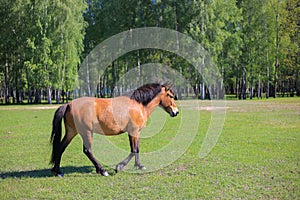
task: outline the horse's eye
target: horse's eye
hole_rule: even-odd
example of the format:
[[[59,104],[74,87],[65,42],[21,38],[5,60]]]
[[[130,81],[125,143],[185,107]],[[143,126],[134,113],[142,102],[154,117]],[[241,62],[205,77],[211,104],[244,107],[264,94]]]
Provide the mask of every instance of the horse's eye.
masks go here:
[[[169,94],[166,95],[173,99],[175,97],[173,95]]]

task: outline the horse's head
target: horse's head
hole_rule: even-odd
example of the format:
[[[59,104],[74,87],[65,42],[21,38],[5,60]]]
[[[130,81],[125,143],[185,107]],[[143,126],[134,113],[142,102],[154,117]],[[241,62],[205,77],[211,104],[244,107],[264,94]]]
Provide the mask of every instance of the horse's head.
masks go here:
[[[171,117],[174,117],[178,115],[179,113],[179,111],[175,103],[174,98],[175,97],[174,93],[169,87],[165,86],[163,88],[162,86],[160,106],[168,113],[169,113]]]

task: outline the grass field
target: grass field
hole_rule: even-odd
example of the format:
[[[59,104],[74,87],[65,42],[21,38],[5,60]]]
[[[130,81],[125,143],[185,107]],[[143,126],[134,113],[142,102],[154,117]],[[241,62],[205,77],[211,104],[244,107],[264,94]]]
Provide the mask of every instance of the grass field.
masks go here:
[[[222,133],[216,145],[207,157],[199,159],[199,151],[209,125],[212,111],[209,109],[210,103],[206,101],[199,101],[201,110],[189,109],[189,113],[192,118],[200,114],[199,128],[196,135],[191,144],[181,157],[167,166],[153,172],[141,173],[130,173],[126,171],[115,174],[111,165],[105,165],[111,176],[105,177],[97,175],[92,165],[82,152],[82,143],[80,137],[76,137],[69,146],[62,158],[62,169],[65,174],[64,178],[52,177],[49,170],[50,147],[49,142],[51,122],[56,107],[24,106],[0,106],[0,113],[0,167],[0,199],[300,199],[300,98],[288,98],[286,99],[278,99],[243,101],[227,101],[226,118]],[[154,136],[141,139],[141,152],[150,152],[167,144],[172,140],[172,135],[177,128],[181,118],[162,117],[165,122],[163,128]],[[126,134],[109,139],[113,144],[125,150],[130,150]],[[156,116],[161,117],[161,113],[156,112],[149,122],[149,126],[153,125]],[[190,102],[181,102],[182,112]]]

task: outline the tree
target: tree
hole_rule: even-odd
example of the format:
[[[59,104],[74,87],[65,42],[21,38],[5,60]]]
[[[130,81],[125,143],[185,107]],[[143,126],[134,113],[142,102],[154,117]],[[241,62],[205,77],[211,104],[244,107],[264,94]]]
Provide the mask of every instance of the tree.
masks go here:
[[[80,60],[81,53],[83,50],[83,43],[85,23],[82,14],[86,8],[86,3],[80,0],[75,2],[70,0],[62,1],[57,0],[51,1],[47,0],[42,2],[35,0],[16,0],[11,2],[4,1],[1,5],[1,12],[5,18],[2,22],[1,27],[5,27],[3,32],[1,32],[1,38],[4,42],[2,46],[4,50],[1,54],[1,66],[4,66],[2,72],[4,75],[4,85],[6,103],[8,103],[10,94],[13,98],[13,102],[18,103],[23,101],[24,90],[27,90],[28,102],[33,102],[31,93],[34,92],[34,102],[40,102],[43,94],[43,90],[47,91],[48,104],[52,101],[52,89],[59,91],[72,89]]]
[[[276,97],[276,93],[295,95],[300,95],[299,60],[299,4],[297,0],[256,0],[252,1],[238,0],[219,1],[215,0],[182,0],[170,0],[162,1],[158,0],[144,1],[137,0],[129,1],[119,0],[103,1],[95,0],[77,1],[65,0],[46,0],[41,2],[36,0],[18,0],[8,1],[0,0],[0,13],[3,18],[0,22],[1,31],[0,36],[1,41],[0,46],[0,96],[3,102],[21,103],[27,95],[28,102],[40,102],[46,97],[50,104],[54,98],[59,104],[62,93],[68,94],[78,82],[77,78],[77,71],[80,63],[90,52],[97,45],[115,34],[132,29],[143,27],[158,27],[169,28],[188,35],[202,45],[203,49],[199,50],[209,52],[212,60],[217,66],[224,83],[213,83],[203,78],[212,76],[217,73],[204,69],[199,73],[184,59],[173,53],[155,49],[139,49],[122,56],[110,64],[100,77],[95,71],[87,72],[94,81],[93,86],[87,94],[94,95],[95,91],[101,97],[114,95],[113,90],[120,78],[136,66],[139,74],[133,81],[142,84],[140,79],[142,75],[141,66],[146,63],[157,62],[165,64],[178,71],[185,79],[185,83],[179,81],[175,84],[180,94],[184,93],[188,95],[188,83],[190,83],[196,96],[203,99],[210,98],[210,93],[220,87],[225,87],[227,93],[234,94],[241,99],[258,97],[262,98],[264,92],[267,98],[271,96]],[[207,66],[210,59],[198,57],[197,62]],[[127,89],[125,84],[118,89],[118,94]],[[90,57],[88,64],[93,65],[96,58]],[[216,98],[222,98],[224,94],[216,91]],[[180,41],[178,36],[175,43],[180,49]]]
[[[209,52],[213,60],[217,65],[222,75],[225,79],[225,74],[230,74],[228,68],[233,67],[233,65],[238,65],[239,56],[240,52],[239,50],[240,40],[240,32],[239,28],[241,19],[241,11],[237,7],[235,1],[213,1],[211,0],[207,1],[198,1],[196,6],[199,10],[193,12],[198,14],[193,18],[189,25],[189,34],[197,41],[202,45],[205,50]],[[202,99],[206,98],[205,97],[205,83],[202,78],[201,93]],[[199,62],[206,62],[203,60]]]
[[[300,26],[299,21],[300,5],[298,1],[294,0],[287,0],[282,4],[283,10],[281,16],[285,18],[281,22],[279,36],[281,40],[279,44],[280,49],[279,50],[279,54],[281,54],[281,60],[280,58],[281,66],[278,70],[279,75],[278,77],[278,81],[281,87],[283,97],[286,91],[290,96],[294,96],[295,89],[297,95],[300,96],[299,75],[300,66],[299,63],[300,50],[299,33]]]

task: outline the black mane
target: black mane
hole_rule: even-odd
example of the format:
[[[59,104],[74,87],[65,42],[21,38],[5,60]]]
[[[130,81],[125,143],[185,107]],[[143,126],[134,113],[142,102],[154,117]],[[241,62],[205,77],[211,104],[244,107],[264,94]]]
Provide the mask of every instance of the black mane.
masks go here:
[[[162,87],[164,87],[165,86],[157,83],[150,83],[145,85],[144,85],[138,88],[129,94],[130,99],[134,99],[135,100],[139,103],[141,103],[145,106],[155,98],[161,91]]]

